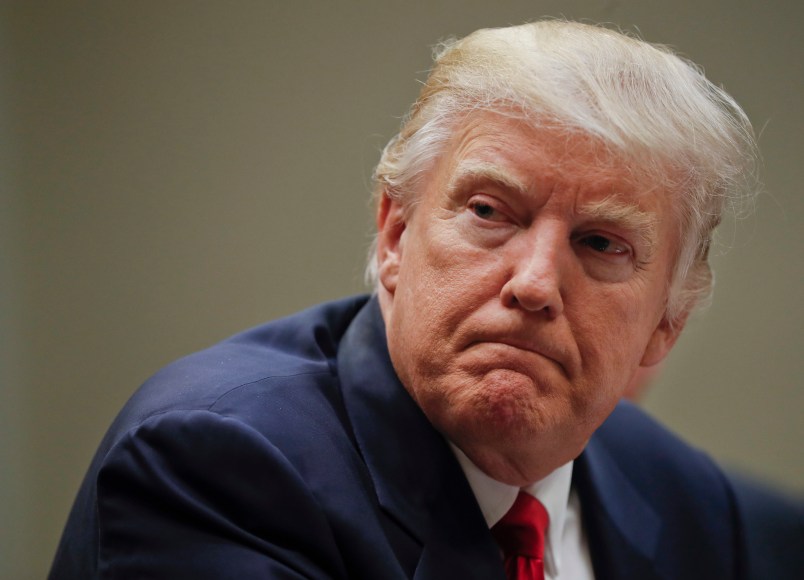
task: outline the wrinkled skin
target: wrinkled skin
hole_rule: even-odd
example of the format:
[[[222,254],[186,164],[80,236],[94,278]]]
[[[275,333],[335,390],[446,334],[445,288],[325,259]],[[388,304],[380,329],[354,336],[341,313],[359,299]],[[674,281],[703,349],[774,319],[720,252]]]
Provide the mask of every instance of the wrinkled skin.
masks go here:
[[[426,177],[417,202],[407,209],[386,194],[378,208],[379,293],[391,358],[400,379],[433,424],[487,474],[508,484],[523,485],[536,481],[579,454],[594,431],[611,412],[636,369],[661,362],[676,340],[681,325],[669,325],[665,317],[667,290],[678,243],[672,193],[633,177],[593,139],[531,127],[516,119],[486,112],[472,113],[456,130],[445,150]]]

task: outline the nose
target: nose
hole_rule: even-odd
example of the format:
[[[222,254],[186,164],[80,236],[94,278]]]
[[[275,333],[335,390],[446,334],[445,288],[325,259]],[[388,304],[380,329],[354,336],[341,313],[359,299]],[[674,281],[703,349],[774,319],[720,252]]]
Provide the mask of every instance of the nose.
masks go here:
[[[543,231],[538,235],[525,239],[516,247],[511,249],[511,275],[502,288],[500,296],[503,305],[509,308],[521,308],[530,312],[541,312],[550,318],[555,318],[563,312],[564,306],[562,292],[561,260],[563,235],[557,231]]]

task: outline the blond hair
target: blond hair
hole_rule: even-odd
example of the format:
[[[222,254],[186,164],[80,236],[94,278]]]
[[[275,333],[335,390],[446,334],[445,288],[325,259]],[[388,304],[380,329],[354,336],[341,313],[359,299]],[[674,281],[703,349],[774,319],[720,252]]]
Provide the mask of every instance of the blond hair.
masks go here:
[[[435,163],[456,126],[469,112],[481,109],[517,115],[534,125],[585,133],[602,143],[638,175],[654,179],[663,190],[680,195],[677,206],[680,240],[674,273],[669,283],[667,313],[670,322],[684,316],[711,295],[712,277],[708,255],[713,233],[727,207],[740,207],[756,191],[756,147],[751,124],[742,109],[727,93],[707,80],[699,68],[664,48],[603,27],[564,21],[540,21],[513,27],[479,30],[462,39],[445,41],[437,48],[434,66],[396,136],[386,145],[374,173],[374,196],[388,195],[406,204],[414,203],[422,180]],[[376,250],[372,250],[366,277],[376,284]]]

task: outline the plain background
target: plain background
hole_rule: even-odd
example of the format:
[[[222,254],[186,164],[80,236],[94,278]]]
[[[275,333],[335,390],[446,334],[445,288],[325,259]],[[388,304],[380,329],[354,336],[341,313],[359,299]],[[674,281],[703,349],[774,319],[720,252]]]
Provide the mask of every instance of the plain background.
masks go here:
[[[673,47],[699,64],[742,103],[760,133],[765,189],[752,218],[726,224],[716,252],[717,284],[714,307],[692,322],[646,402],[649,411],[724,463],[794,491],[804,490],[801,370],[804,318],[802,303],[804,143],[802,106],[804,3],[796,1],[577,1],[311,2],[272,1],[16,2],[2,4],[0,39],[0,164],[0,347],[0,578],[43,578],[69,508],[94,449],[118,409],[137,386],[160,366],[244,328],[315,303],[362,290],[362,270],[372,222],[368,198],[370,172],[380,148],[395,131],[430,62],[430,47],[440,39],[486,26],[514,24],[547,15],[611,23]]]

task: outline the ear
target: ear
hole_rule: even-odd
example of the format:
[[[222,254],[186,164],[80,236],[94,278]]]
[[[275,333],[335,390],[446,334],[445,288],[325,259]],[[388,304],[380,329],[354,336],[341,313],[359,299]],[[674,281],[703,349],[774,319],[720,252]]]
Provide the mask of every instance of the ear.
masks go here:
[[[378,277],[380,284],[393,296],[397,285],[403,245],[403,235],[406,228],[406,220],[401,203],[384,192],[378,205],[377,216],[377,243]]]
[[[685,313],[672,323],[668,320],[667,315],[663,316],[650,338],[639,366],[647,367],[655,365],[659,363],[667,356],[677,340],[686,323],[687,316]]]

